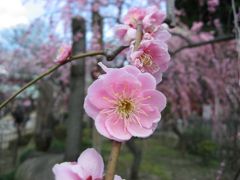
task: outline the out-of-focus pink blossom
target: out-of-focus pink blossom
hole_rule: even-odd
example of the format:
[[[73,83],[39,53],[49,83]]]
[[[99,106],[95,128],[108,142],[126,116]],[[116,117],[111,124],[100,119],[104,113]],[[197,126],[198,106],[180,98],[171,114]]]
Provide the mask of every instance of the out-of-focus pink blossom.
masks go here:
[[[143,40],[140,44],[139,48],[135,51],[131,51],[128,58],[129,62],[134,65],[142,71],[140,72],[148,72],[152,74],[156,79],[157,83],[161,82],[162,72],[163,72],[167,70],[170,59],[170,56],[167,50],[167,44],[152,40]]]
[[[194,22],[191,28],[191,31],[195,32],[199,32],[203,26],[203,22]]]
[[[168,41],[171,37],[171,35],[168,30],[168,26],[166,24],[162,24],[162,25],[158,27],[155,31],[149,32],[143,34],[143,39],[146,40],[155,40],[159,41],[164,42]]]
[[[58,52],[56,59],[55,58],[54,62],[61,64],[65,62],[68,58],[69,56],[70,58],[71,53],[72,49],[71,51],[71,46],[65,44],[61,46]]]
[[[129,65],[119,69],[112,68],[108,68],[102,64],[101,65],[106,74],[102,75],[89,87],[87,95],[85,99],[84,106],[85,110],[90,117],[94,119],[96,128],[99,133],[106,137],[120,142],[128,140],[133,136],[142,138],[150,136],[154,131],[161,118],[161,111],[166,107],[166,97],[160,92],[156,90],[156,81],[152,75],[148,73],[142,73],[139,69],[134,66]]]
[[[152,38],[160,40],[164,42],[168,40],[170,38],[170,34],[169,34],[167,25],[162,22],[166,19],[166,14],[158,9],[156,6],[152,6],[146,9],[142,8],[134,8],[130,9],[124,18],[123,21],[124,24],[116,26],[115,31],[118,38],[125,44],[129,45],[131,41],[135,40],[136,34],[137,23],[142,23],[143,27],[143,33],[144,37]]]
[[[208,3],[208,8],[209,12],[215,12],[217,7],[219,4],[219,0],[208,0],[207,5]]]
[[[166,14],[162,11],[159,10],[156,6],[152,6],[152,7],[147,8],[147,12],[145,17],[144,15],[143,22],[142,20],[143,24],[143,25],[145,32],[151,32],[156,31],[157,28],[162,24],[166,17]]]
[[[53,172],[55,176],[55,180],[103,180],[104,164],[103,160],[101,156],[95,149],[91,148],[89,148],[82,152],[82,153],[78,159],[77,162],[65,162],[60,164],[56,164],[53,168]],[[115,175],[114,180],[122,180],[120,176]]]
[[[114,29],[117,36],[122,42],[125,45],[129,45],[129,43],[135,39],[136,35],[136,29],[130,27],[130,26],[123,24],[118,24],[120,25],[116,25]]]
[[[135,28],[137,27],[137,23],[140,21],[142,21],[146,14],[146,10],[144,8],[140,8],[134,7],[135,8],[131,8],[124,17],[123,19],[123,23],[130,26],[131,28]]]

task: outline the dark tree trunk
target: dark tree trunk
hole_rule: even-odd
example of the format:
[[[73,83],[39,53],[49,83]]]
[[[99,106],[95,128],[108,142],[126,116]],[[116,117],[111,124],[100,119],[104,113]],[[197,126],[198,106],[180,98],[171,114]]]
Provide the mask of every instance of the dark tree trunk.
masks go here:
[[[92,32],[94,33],[92,38],[97,39],[98,49],[93,49],[95,50],[99,50],[103,48],[103,20],[99,12],[93,12],[92,17]],[[97,131],[95,127],[96,126],[93,126],[92,131],[92,142],[93,148],[94,148],[100,152],[101,152],[102,137],[101,136]],[[93,64],[92,62],[92,66],[96,66],[91,68],[96,69],[98,70],[97,60],[94,60]],[[98,77],[92,76],[93,80],[94,80]],[[95,34],[96,33],[98,34]]]
[[[54,93],[53,86],[48,80],[42,80],[39,85],[39,94],[40,94],[38,99],[37,106],[36,126],[35,133],[35,141],[37,149],[41,151],[47,151],[49,148],[51,143],[52,137],[52,133],[54,121],[53,112],[53,106],[54,102],[53,93]]]
[[[85,92],[84,94],[85,76],[85,62],[83,59],[73,63],[71,67],[70,82],[70,86],[69,109],[69,118],[67,124],[67,134],[66,143],[65,156],[65,160],[69,161],[73,161],[77,159],[80,153],[80,148],[82,132],[82,126],[83,116],[84,112],[83,107]],[[74,55],[80,52],[85,52],[86,46],[85,34],[86,34],[85,24],[85,20],[80,17],[76,17],[72,19],[72,32],[73,38],[72,51]],[[75,40],[79,33],[82,35],[79,39]]]
[[[142,148],[137,146],[137,145],[134,139],[128,140],[126,144],[133,156],[133,160],[131,168],[130,175],[129,179],[132,180],[137,180],[139,177],[140,166],[142,158]]]

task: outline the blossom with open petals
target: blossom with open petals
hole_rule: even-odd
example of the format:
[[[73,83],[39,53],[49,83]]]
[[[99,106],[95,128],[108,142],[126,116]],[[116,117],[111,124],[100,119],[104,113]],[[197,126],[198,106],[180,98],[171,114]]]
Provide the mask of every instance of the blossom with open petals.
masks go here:
[[[83,152],[82,153],[78,159],[77,162],[65,162],[60,164],[56,164],[53,168],[53,172],[55,176],[55,180],[103,180],[104,163],[102,158],[100,154],[94,149],[92,148],[88,148],[90,149],[87,149]],[[120,176],[115,175],[114,180],[121,180]]]
[[[162,76],[162,72],[166,71],[170,60],[170,56],[168,52],[167,45],[158,41],[150,40],[142,40],[140,44],[139,48],[135,51],[132,50],[129,55],[128,59],[130,63],[134,65],[138,68],[143,72],[148,72],[152,74],[156,79],[157,83],[161,82]]]
[[[66,44],[63,44],[58,51],[56,59],[55,58],[54,62],[61,64],[65,62],[68,58],[69,57],[70,57],[72,49],[70,48],[72,47]]]
[[[137,27],[137,24],[138,22],[143,20],[146,15],[147,10],[146,12],[145,8],[142,8],[134,7],[130,9],[129,10],[126,15],[125,15],[123,19],[123,23],[130,26],[130,27],[135,28]]]
[[[142,23],[143,21],[143,27],[145,32],[151,32],[156,31],[156,29],[160,27],[160,26],[164,21],[166,17],[166,16],[165,12],[161,11],[155,6],[150,6],[152,7],[147,8],[146,16],[144,17]]]
[[[102,75],[88,88],[88,92],[84,104],[85,110],[90,117],[94,119],[96,128],[100,134],[106,137],[120,142],[128,140],[132,137],[142,137],[142,138],[150,136],[154,131],[158,122],[161,120],[161,111],[166,107],[166,98],[162,93],[156,90],[156,81],[152,75],[148,73],[143,73],[137,68],[135,66],[129,65],[122,68],[108,68],[102,64],[101,65],[106,74]]]
[[[116,35],[124,45],[128,45],[135,39],[136,35],[137,23],[141,23],[143,27],[143,33],[144,37],[150,37],[158,40],[163,42],[167,41],[170,37],[170,32],[169,34],[167,24],[163,23],[166,17],[166,14],[162,11],[160,11],[156,6],[152,6],[145,9],[146,8],[134,8],[130,9],[124,17],[123,20],[123,24],[120,24],[115,27],[115,31]]]

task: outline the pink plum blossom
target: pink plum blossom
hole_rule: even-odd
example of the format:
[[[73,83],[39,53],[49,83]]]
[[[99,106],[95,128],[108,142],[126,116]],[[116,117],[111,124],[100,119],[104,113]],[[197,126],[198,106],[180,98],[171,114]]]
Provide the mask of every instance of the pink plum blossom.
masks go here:
[[[88,88],[88,92],[84,104],[85,111],[95,122],[95,126],[99,133],[108,138],[114,140],[121,142],[128,140],[132,137],[139,137],[144,138],[150,136],[154,131],[161,118],[161,111],[166,107],[166,97],[160,92],[156,90],[156,81],[152,75],[148,73],[142,73],[139,69],[132,65],[128,65],[122,68],[108,68],[100,63],[100,65],[106,73],[102,75]]]
[[[208,3],[208,8],[209,12],[213,12],[212,13],[216,11],[216,9],[219,4],[219,0],[208,0],[207,5]]]
[[[53,169],[52,169],[55,176],[55,180],[103,180],[104,167],[104,163],[102,158],[100,154],[94,149],[93,148],[89,148],[82,152],[82,153],[78,159],[77,162],[62,162],[64,163],[54,165]],[[115,175],[114,180],[121,180],[123,179],[119,176]]]
[[[195,32],[199,32],[202,28],[203,26],[203,22],[194,22],[191,28],[191,31]]]
[[[170,33],[168,31],[168,26],[164,23],[163,23],[166,17],[166,14],[158,9],[156,6],[152,6],[146,9],[142,8],[134,8],[130,9],[126,15],[124,16],[123,21],[124,24],[117,25],[115,28],[115,32],[117,37],[126,45],[129,45],[131,41],[135,40],[136,34],[137,23],[142,23],[143,27],[143,33],[144,37],[149,37],[157,39],[163,42],[167,41],[170,37]]]
[[[130,42],[135,39],[136,35],[136,29],[132,28],[127,25],[123,24],[118,24],[120,25],[116,25],[114,29],[115,32],[117,37],[119,38],[124,45],[129,45]]]
[[[69,56],[70,58],[71,52],[71,46],[67,45],[68,44],[63,44],[58,51],[58,53],[56,59],[55,58],[54,62],[61,64],[65,62],[68,58]]]
[[[161,80],[162,72],[166,71],[170,60],[170,56],[167,49],[167,44],[152,40],[142,40],[138,49],[135,51],[132,50],[129,55],[128,59],[132,65],[134,65],[142,71],[140,72],[148,72],[152,74],[156,79],[156,80],[158,84]]]
[[[159,11],[159,10],[156,6],[152,6],[152,7],[147,8],[147,12],[145,18],[144,16],[142,23],[143,21],[143,25],[145,32],[152,32],[154,31],[162,24],[166,17],[166,15],[163,11]]]
[[[139,8],[135,7],[130,9],[129,10],[126,15],[125,15],[123,19],[123,23],[130,26],[131,28],[135,28],[137,27],[137,23],[140,21],[144,21],[143,20],[146,14],[146,10],[143,8]]]

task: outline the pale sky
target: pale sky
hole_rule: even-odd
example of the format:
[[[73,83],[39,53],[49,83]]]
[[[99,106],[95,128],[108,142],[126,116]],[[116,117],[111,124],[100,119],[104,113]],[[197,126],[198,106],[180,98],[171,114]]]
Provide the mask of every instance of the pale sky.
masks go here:
[[[28,3],[24,5],[22,4],[21,0],[0,0],[0,29],[12,27],[21,24],[26,24],[30,22],[30,21],[43,13],[43,9],[40,4]]]

